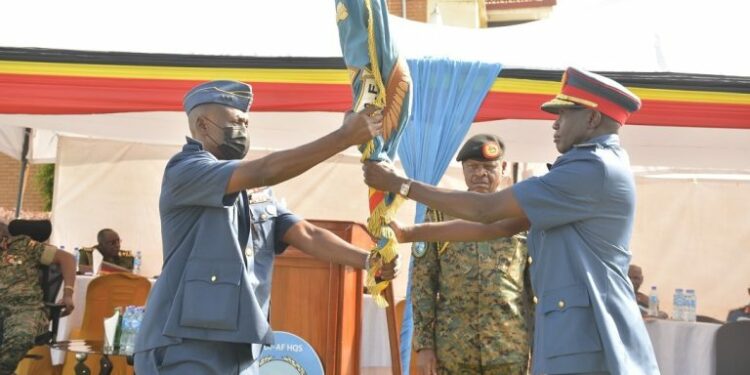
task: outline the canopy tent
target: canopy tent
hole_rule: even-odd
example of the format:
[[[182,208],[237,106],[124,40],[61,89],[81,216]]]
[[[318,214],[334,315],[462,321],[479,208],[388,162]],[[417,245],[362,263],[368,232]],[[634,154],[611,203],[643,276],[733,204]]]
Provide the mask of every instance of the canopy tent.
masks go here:
[[[196,2],[181,2],[177,10],[169,3],[155,4],[141,0],[108,5],[106,10],[94,1],[79,0],[63,4],[34,1],[15,3],[6,8],[7,20],[0,27],[0,119],[5,123],[35,128],[43,114],[98,114],[139,112],[141,122],[161,122],[161,114],[147,115],[143,112],[179,111],[182,94],[196,82],[214,78],[234,78],[252,82],[257,93],[254,111],[342,111],[349,107],[348,80],[337,41],[333,3],[298,1],[280,3],[221,1],[207,8]],[[644,99],[643,110],[632,118],[631,124],[670,126],[668,139],[654,139],[645,127],[629,128],[629,148],[643,146],[645,152],[633,152],[643,165],[707,167],[706,155],[716,155],[712,168],[746,169],[748,143],[743,132],[714,132],[709,129],[742,129],[750,127],[750,56],[731,45],[731,35],[739,35],[744,13],[750,6],[739,0],[724,0],[712,3],[711,7],[672,0],[659,1],[561,1],[549,19],[510,27],[474,30],[418,23],[392,17],[392,28],[407,58],[441,56],[503,63],[504,69],[479,112],[476,121],[531,119],[550,120],[550,116],[538,110],[538,103],[556,92],[561,71],[570,64],[605,73],[625,83]],[[68,132],[86,116],[34,135],[31,161],[49,160],[54,151],[54,133]],[[22,131],[4,125],[0,131],[0,151],[19,158]],[[227,9],[242,16],[241,26],[216,33],[218,25],[206,21],[221,19]],[[157,135],[166,124],[162,123],[141,135],[140,141],[178,143],[180,138],[160,139]],[[527,156],[524,161],[549,161],[549,151]],[[704,144],[705,138],[724,138],[718,146]],[[695,26],[718,17],[720,21],[704,29]],[[108,128],[109,116],[104,116],[97,127]],[[702,128],[700,132],[686,130],[686,126]],[[30,14],[38,27],[29,27]],[[530,126],[521,133],[537,131]]]
[[[59,136],[83,137],[173,147],[183,142],[185,115],[179,111],[183,92],[199,81],[216,78],[232,78],[252,82],[257,96],[251,114],[254,155],[302,143],[338,126],[341,112],[350,106],[348,79],[340,56],[332,2],[291,1],[281,2],[217,1],[208,8],[197,2],[149,2],[138,0],[117,4],[78,0],[66,3],[34,1],[16,2],[4,8],[5,20],[0,26],[0,151],[19,158],[24,127],[34,128],[31,160],[37,162],[56,160],[80,145],[70,142],[67,150],[57,150]],[[391,17],[397,40],[408,57],[439,56],[501,62],[505,67],[482,106],[470,133],[495,132],[505,139],[511,161],[544,163],[557,157],[551,145],[550,117],[538,110],[538,104],[557,91],[560,73],[568,64],[605,73],[624,83],[644,98],[644,107],[621,132],[635,166],[670,167],[737,172],[750,169],[750,56],[730,42],[733,35],[740,35],[748,3],[725,0],[706,5],[669,0],[654,4],[650,1],[560,0],[558,8],[548,20],[497,29],[472,30],[417,23]],[[55,215],[68,215],[82,200],[106,197],[106,193],[71,194],[77,185],[74,181],[63,191],[56,187]],[[85,177],[84,160],[96,164],[100,153],[85,154],[81,149],[67,171]],[[329,205],[304,209],[312,219],[336,216]],[[333,192],[341,180],[305,181]],[[60,216],[55,222],[73,234],[74,217]],[[89,244],[79,237],[56,232],[58,240]],[[711,27],[698,28],[713,13],[723,21]],[[109,214],[94,205],[84,214],[98,218]],[[746,229],[731,242],[737,248],[749,237]],[[338,160],[356,160],[356,151],[351,149]],[[227,11],[239,17],[226,26]],[[348,219],[364,220],[366,213]],[[159,174],[143,178],[159,181]],[[448,186],[462,187],[459,179]],[[87,189],[103,188],[92,182]]]

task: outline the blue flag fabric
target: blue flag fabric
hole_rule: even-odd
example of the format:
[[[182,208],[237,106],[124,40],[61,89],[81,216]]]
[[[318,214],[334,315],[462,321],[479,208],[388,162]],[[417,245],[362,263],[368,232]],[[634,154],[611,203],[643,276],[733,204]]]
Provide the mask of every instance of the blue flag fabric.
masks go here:
[[[398,153],[407,175],[412,179],[435,185],[439,182],[466,135],[487,93],[496,79],[501,69],[501,64],[461,61],[437,58],[408,60],[414,87],[413,92],[414,100],[409,124],[404,133]],[[409,369],[413,331],[411,295],[411,272],[413,262],[410,264],[405,307],[400,337],[402,373],[406,375]],[[425,206],[418,203],[414,223],[424,222]],[[412,246],[425,246],[421,242]]]

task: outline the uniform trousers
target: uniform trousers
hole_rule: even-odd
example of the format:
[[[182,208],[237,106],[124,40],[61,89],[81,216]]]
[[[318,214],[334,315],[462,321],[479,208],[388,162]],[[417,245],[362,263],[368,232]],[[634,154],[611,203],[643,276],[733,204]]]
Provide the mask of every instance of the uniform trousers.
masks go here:
[[[188,339],[183,339],[181,343],[157,348],[141,352],[135,353],[135,373],[139,375],[181,375],[190,374],[213,375],[258,375],[258,364],[254,359],[253,352],[259,352],[259,346],[247,344],[209,341]]]
[[[438,375],[527,375],[527,363],[516,363],[502,364],[491,366],[478,366],[454,364],[450,365],[438,363]]]
[[[36,337],[44,332],[48,323],[47,317],[45,311],[37,306],[3,306],[0,316],[0,321],[2,321],[2,337],[0,337],[0,375],[12,374],[15,370],[19,361],[23,359],[24,355],[33,347]]]

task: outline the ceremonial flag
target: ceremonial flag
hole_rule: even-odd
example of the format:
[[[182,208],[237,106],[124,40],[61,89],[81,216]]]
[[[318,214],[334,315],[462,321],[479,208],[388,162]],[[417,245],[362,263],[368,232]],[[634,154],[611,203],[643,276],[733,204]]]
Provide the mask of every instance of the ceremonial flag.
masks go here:
[[[407,62],[400,57],[391,37],[388,22],[387,4],[385,0],[336,0],[336,16],[343,56],[349,72],[353,96],[353,111],[361,111],[367,105],[373,105],[383,109],[383,134],[360,146],[363,161],[380,161],[391,162],[395,155],[400,137],[409,117],[411,102],[411,82]],[[376,246],[371,250],[374,255],[378,253],[380,261],[370,265],[366,285],[377,304],[382,307],[388,305],[382,293],[389,283],[376,280],[375,276],[384,262],[390,262],[397,254],[396,247],[397,243],[394,233],[387,224],[403,200],[400,195],[378,191],[371,188],[369,192],[369,200],[370,216],[368,220],[368,230],[377,240]]]

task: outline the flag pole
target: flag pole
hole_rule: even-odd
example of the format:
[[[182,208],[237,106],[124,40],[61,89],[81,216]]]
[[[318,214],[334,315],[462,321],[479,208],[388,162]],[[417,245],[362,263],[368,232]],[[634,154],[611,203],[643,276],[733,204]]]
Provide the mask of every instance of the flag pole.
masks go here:
[[[390,283],[385,290],[385,298],[388,304],[385,310],[387,321],[391,360],[392,374],[396,375],[401,374],[400,342],[400,332],[396,307],[392,283]]]

